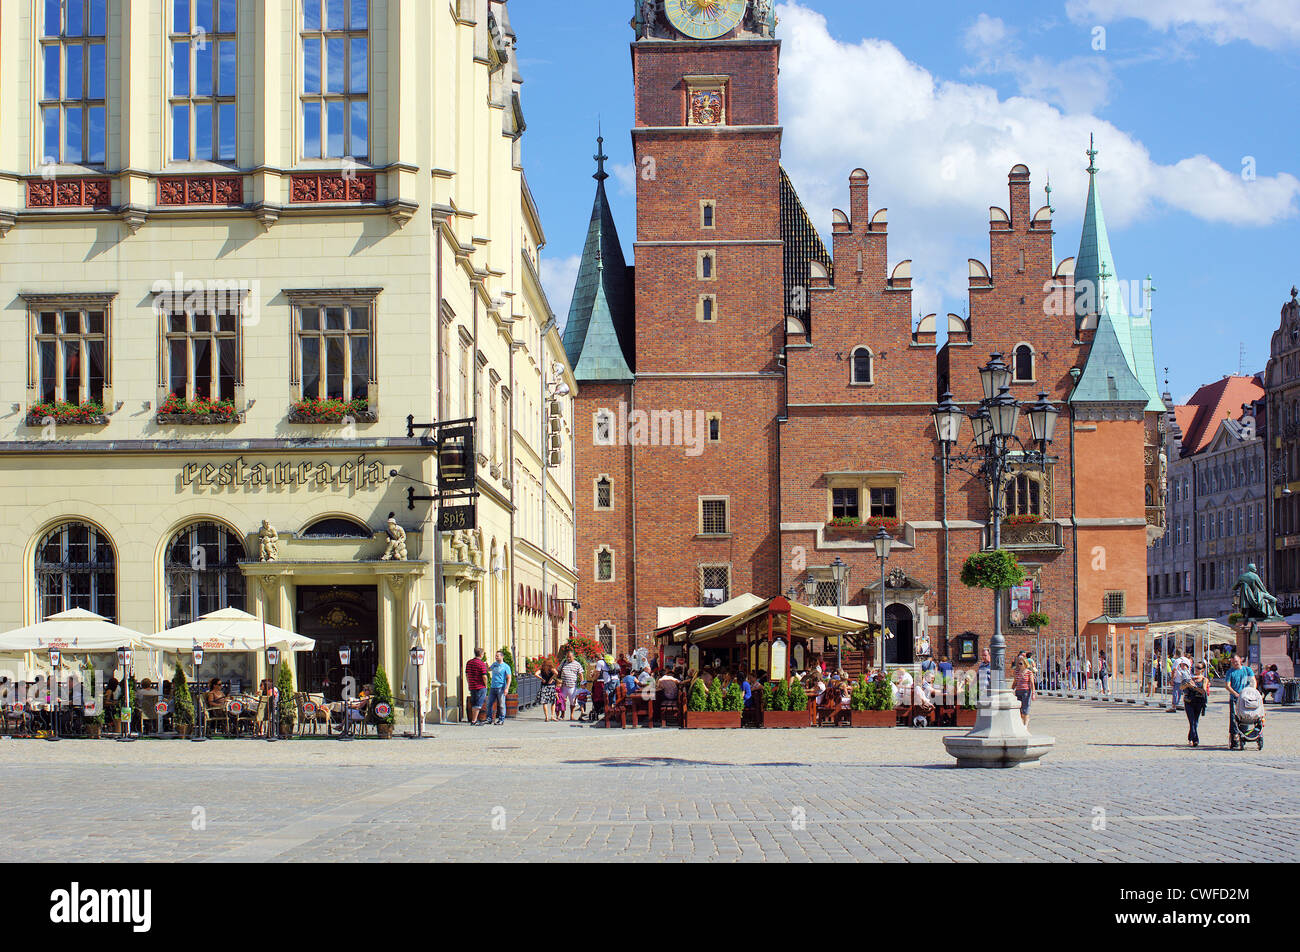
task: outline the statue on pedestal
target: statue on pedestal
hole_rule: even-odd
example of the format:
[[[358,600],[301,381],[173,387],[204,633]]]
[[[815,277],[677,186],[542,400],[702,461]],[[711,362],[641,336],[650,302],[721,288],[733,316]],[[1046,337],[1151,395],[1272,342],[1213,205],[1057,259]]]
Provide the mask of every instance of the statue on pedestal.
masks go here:
[[[394,513],[390,513],[387,520],[386,529],[388,540],[386,551],[380,560],[394,560],[403,561],[407,560],[406,534],[403,528],[396,522]]]
[[[268,521],[264,519],[261,524],[261,528],[258,535],[259,539],[259,560],[267,562],[278,560],[278,534]]]
[[[1278,608],[1277,599],[1267,591],[1261,578],[1257,573],[1255,564],[1251,563],[1239,577],[1233,589],[1233,600],[1243,617],[1243,625],[1248,624],[1253,634],[1259,621],[1278,619],[1282,618]]]

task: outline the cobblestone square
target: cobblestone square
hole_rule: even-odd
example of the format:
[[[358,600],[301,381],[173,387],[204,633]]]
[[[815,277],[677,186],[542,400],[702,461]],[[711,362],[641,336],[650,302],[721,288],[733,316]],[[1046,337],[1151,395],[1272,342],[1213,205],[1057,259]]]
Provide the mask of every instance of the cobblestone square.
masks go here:
[[[1036,706],[1032,729],[1057,737],[1057,747],[1039,766],[1008,771],[956,770],[941,743],[946,730],[611,730],[574,723],[544,723],[534,712],[501,727],[440,726],[425,741],[305,739],[273,744],[249,740],[101,742],[0,741],[6,801],[0,835],[27,842],[26,858],[41,861],[198,861],[299,862],[344,861],[620,860],[671,862],[822,861],[828,856],[863,861],[1079,861],[1135,863],[1185,860],[1188,840],[1212,845],[1210,859],[1293,860],[1295,843],[1258,834],[1300,820],[1300,708],[1270,708],[1263,752],[1226,750],[1226,707],[1216,703],[1202,723],[1202,748],[1187,749],[1185,716],[1123,705],[1043,699]]]

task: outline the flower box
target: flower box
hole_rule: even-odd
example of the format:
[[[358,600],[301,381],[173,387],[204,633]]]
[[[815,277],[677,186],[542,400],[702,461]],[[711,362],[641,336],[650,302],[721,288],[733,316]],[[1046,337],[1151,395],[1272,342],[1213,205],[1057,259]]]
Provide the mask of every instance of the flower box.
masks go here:
[[[896,716],[893,710],[878,711],[874,710],[866,711],[850,711],[850,726],[856,728],[865,728],[892,727],[896,726]]]
[[[183,399],[174,394],[170,394],[159,408],[156,420],[159,425],[222,425],[240,422],[240,415],[236,409],[232,400],[212,401],[204,399],[189,401]]]
[[[57,426],[66,425],[105,425],[110,421],[101,404],[92,401],[84,404],[75,404],[63,401],[36,403],[28,410],[25,421],[27,426],[42,427],[49,421]]]
[[[774,711],[762,710],[759,716],[759,723],[762,728],[774,729],[795,728],[804,728],[812,726],[811,717],[807,710],[793,711]]]
[[[377,413],[369,409],[366,399],[347,401],[332,400],[305,400],[296,402],[291,406],[288,418],[290,423],[320,424],[341,424],[347,419],[354,423],[377,423]]]
[[[683,718],[683,728],[690,729],[740,728],[742,713],[725,711],[685,711]]]

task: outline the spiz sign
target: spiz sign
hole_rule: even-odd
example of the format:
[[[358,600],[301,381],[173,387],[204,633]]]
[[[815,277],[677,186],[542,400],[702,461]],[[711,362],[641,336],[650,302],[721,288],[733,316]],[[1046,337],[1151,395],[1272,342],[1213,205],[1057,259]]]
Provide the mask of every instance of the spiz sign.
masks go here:
[[[453,531],[477,528],[476,519],[476,507],[471,504],[462,506],[443,507],[439,510],[438,527],[439,531]]]

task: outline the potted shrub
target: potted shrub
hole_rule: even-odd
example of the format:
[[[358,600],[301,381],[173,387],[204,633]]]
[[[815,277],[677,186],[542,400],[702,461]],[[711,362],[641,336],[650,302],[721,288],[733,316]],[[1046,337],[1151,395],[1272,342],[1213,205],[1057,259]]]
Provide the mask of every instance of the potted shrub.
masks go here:
[[[374,717],[377,728],[377,734],[380,739],[388,739],[392,736],[395,717],[393,710],[393,697],[385,669],[381,665],[376,671],[373,684],[374,688]],[[380,713],[381,709],[387,713]]]
[[[962,702],[956,713],[956,727],[973,727],[977,719],[976,705],[978,688],[976,680],[969,677],[964,681]]]
[[[733,680],[723,695],[722,704],[722,711],[729,713],[742,713],[744,704],[744,697],[738,681]]]
[[[860,680],[851,697],[850,723],[851,727],[893,727],[896,723],[896,717],[893,709],[892,692],[889,684],[876,681],[866,681],[865,676]]]
[[[764,693],[764,705],[760,718],[760,726],[764,728],[786,728],[807,727],[812,724],[807,710],[807,696],[799,682],[788,683],[783,680],[770,685]]]
[[[688,696],[687,710],[683,719],[683,728],[692,729],[723,728],[739,728],[741,724],[741,711],[727,710],[724,706],[724,695],[722,691],[720,678],[715,678],[713,690],[706,688],[702,678],[697,677],[692,681]]]
[[[1024,621],[1024,626],[1027,627],[1039,629],[1048,627],[1050,623],[1050,617],[1041,611],[1033,611],[1026,615]]]
[[[278,694],[278,706],[281,738],[288,739],[292,737],[297,713],[297,707],[295,697],[295,683],[291,665],[283,655],[276,678],[276,686]]]
[[[187,738],[195,717],[194,705],[188,686],[186,677],[179,663],[175,668],[172,680],[171,716],[174,729],[181,739]]]

